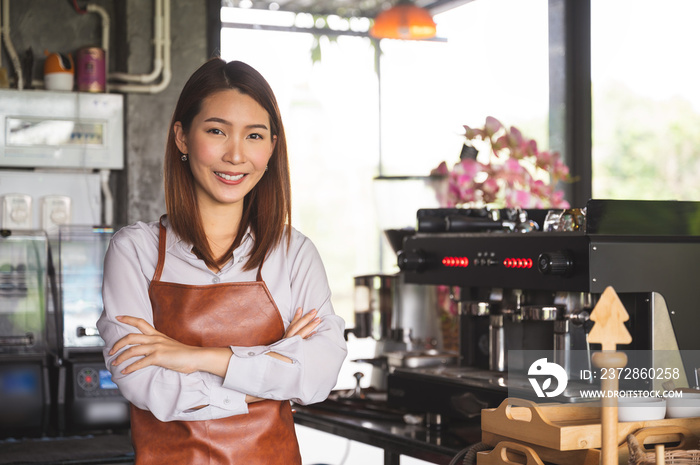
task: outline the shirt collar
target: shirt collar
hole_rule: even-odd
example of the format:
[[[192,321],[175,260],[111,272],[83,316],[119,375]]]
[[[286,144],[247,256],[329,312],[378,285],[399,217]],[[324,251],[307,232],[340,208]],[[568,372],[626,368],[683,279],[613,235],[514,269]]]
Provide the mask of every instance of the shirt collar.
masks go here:
[[[192,245],[178,236],[173,229],[166,217],[161,220],[166,229],[167,236],[166,239],[166,251],[180,254],[189,261],[201,261],[192,251]],[[240,257],[246,257],[250,255],[254,244],[254,240],[251,228],[248,227],[242,239],[241,243],[233,252],[233,257],[237,262]],[[222,269],[223,270],[231,266],[234,260],[230,260]]]

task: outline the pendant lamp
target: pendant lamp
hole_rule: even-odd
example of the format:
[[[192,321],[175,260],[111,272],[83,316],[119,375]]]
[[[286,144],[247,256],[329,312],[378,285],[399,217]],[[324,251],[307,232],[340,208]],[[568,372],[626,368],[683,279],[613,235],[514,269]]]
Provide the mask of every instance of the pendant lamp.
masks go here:
[[[425,9],[414,5],[411,1],[405,0],[400,0],[396,5],[380,13],[375,19],[374,24],[370,31],[370,35],[375,38],[380,39],[386,38],[393,39],[416,40],[433,38],[436,34],[436,25],[429,12]]]

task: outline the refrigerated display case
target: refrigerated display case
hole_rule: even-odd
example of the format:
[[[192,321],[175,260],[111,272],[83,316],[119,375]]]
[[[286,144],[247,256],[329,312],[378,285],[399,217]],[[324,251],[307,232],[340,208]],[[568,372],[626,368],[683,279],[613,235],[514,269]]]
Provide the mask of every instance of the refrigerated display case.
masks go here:
[[[58,250],[57,265],[60,294],[59,301],[62,366],[60,370],[58,387],[59,429],[66,432],[87,432],[109,429],[127,429],[129,425],[129,405],[112,381],[110,372],[106,369],[102,353],[104,342],[97,331],[96,323],[103,309],[101,292],[104,256],[114,231],[109,227],[61,226],[58,232],[57,246]]]
[[[0,235],[0,413],[0,438],[34,436],[39,436],[47,432],[52,401],[49,386],[49,348],[47,340],[46,309],[48,239],[43,231],[19,231],[1,230]]]

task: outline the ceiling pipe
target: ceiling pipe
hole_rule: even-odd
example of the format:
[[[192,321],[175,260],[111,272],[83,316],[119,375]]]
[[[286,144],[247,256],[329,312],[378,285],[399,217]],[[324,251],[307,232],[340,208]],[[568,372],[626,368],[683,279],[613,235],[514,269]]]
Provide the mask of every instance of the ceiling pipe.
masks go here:
[[[156,48],[159,48],[157,44],[160,42],[162,47],[163,65],[161,76],[161,81],[157,84],[144,85],[140,84],[111,84],[110,89],[118,92],[133,93],[158,93],[164,90],[169,84],[172,76],[171,71],[171,50],[170,27],[170,0],[155,0],[155,2],[162,1],[163,10],[162,19],[162,34],[159,42],[156,36]]]
[[[17,86],[18,90],[24,90],[24,80],[21,65],[17,54],[11,41],[10,32],[10,23],[9,0],[2,0],[2,35],[7,52],[10,58],[15,71],[17,75]]]
[[[105,75],[109,67],[110,35],[110,17],[106,9],[98,5],[92,4],[86,4],[86,12],[96,13],[101,17],[102,32],[101,47],[104,52]],[[106,90],[109,90],[107,83],[105,83]]]
[[[126,82],[139,83],[151,83],[160,75],[164,67],[163,58],[163,48],[165,39],[163,32],[163,0],[155,0],[154,31],[154,57],[153,70],[148,74],[133,74],[116,72],[108,74],[109,79]]]
[[[105,61],[108,62],[106,58],[109,50],[110,26],[110,17],[106,9],[98,5],[92,4],[88,4],[85,11],[98,14],[101,18],[102,26],[102,47],[105,52]]]

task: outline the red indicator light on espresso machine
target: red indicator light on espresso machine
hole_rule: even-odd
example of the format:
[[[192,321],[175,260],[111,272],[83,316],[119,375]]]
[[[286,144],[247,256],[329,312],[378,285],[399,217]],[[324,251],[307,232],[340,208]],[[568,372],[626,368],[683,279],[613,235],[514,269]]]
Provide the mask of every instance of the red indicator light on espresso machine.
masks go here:
[[[529,258],[506,258],[503,262],[504,267],[509,268],[522,268],[529,269],[533,267],[533,260]]]
[[[467,257],[445,257],[441,260],[443,265],[449,267],[461,267],[463,268],[469,266],[469,261]]]

